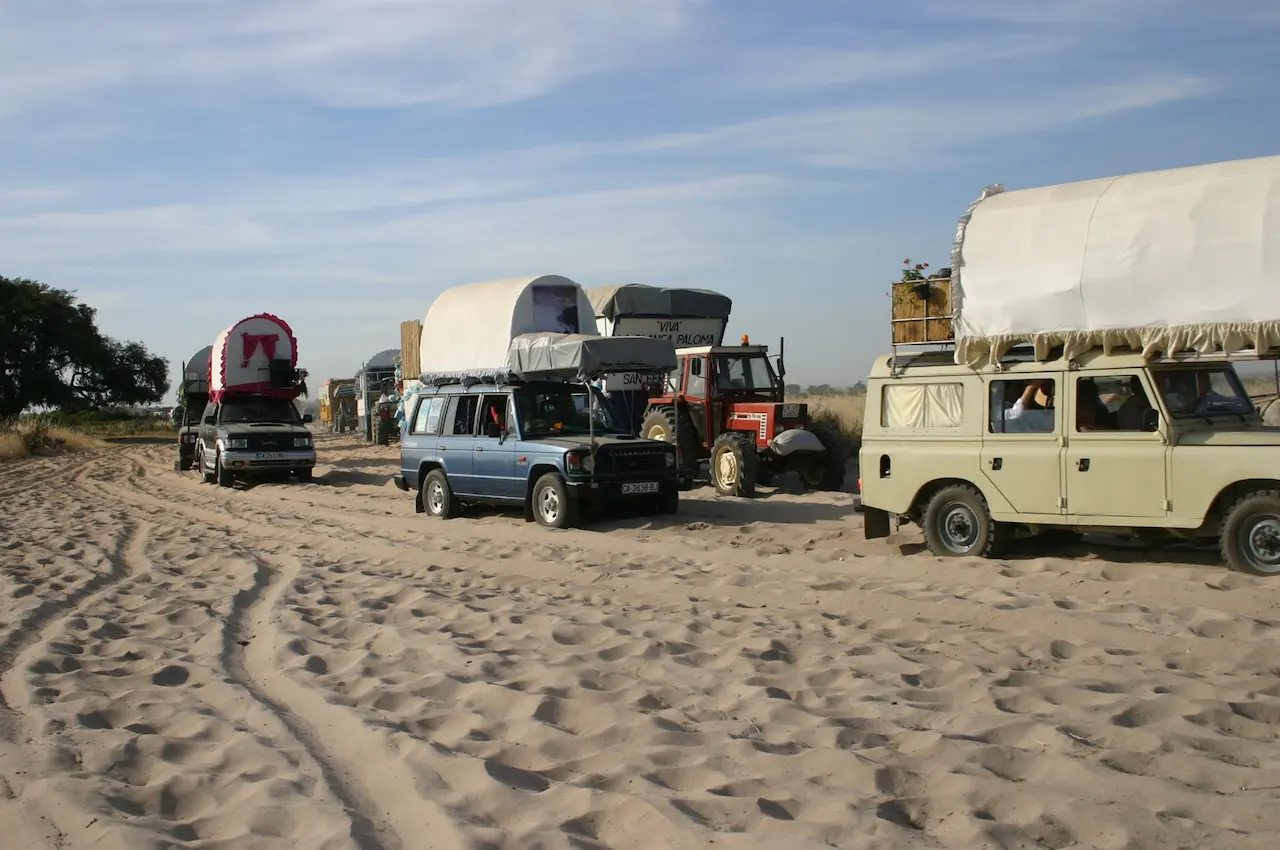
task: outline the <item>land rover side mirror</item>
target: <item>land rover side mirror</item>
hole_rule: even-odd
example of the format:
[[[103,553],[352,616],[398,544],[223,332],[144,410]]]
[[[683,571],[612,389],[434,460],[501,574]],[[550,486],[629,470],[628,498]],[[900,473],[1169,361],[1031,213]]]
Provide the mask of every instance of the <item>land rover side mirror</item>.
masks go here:
[[[1157,410],[1153,409],[1147,409],[1143,414],[1141,426],[1143,432],[1154,432],[1158,430],[1159,426],[1159,414]]]
[[[312,423],[314,420],[312,414],[304,414],[302,418],[303,423],[306,424]]]

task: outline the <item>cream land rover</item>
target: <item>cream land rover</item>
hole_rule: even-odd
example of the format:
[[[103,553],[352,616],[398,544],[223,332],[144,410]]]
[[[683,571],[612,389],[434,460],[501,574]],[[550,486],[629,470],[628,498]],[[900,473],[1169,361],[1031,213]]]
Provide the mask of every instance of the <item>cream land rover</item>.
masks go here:
[[[970,368],[955,363],[950,351],[876,360],[869,380],[864,439],[860,454],[861,488],[867,539],[888,536],[894,515],[898,526],[911,521],[921,526],[928,548],[938,556],[996,556],[1007,539],[1056,529],[1129,534],[1144,538],[1198,540],[1218,538],[1225,563],[1235,570],[1262,576],[1280,575],[1280,428],[1265,427],[1231,363],[1221,356],[1146,360],[1138,353],[1098,350],[1070,359],[1039,361],[1012,353],[997,367]]]

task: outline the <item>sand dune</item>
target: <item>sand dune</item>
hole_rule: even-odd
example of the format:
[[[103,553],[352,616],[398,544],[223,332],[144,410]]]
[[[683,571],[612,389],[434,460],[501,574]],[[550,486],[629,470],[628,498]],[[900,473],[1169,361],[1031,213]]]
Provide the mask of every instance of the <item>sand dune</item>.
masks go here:
[[[753,502],[717,499],[706,487],[687,495],[679,517],[617,519],[586,529],[549,533],[508,512],[480,511],[451,522],[428,522],[389,481],[396,451],[326,436],[315,484],[264,483],[230,492],[173,472],[171,446],[131,446],[82,456],[21,460],[0,468],[0,845],[9,848],[553,848],[635,850],[654,848],[1272,848],[1280,835],[1279,585],[1225,572],[1210,554],[1186,548],[1150,552],[1093,545],[1042,553],[1030,547],[1001,561],[941,561],[923,552],[917,535],[866,543],[852,495],[769,491]]]

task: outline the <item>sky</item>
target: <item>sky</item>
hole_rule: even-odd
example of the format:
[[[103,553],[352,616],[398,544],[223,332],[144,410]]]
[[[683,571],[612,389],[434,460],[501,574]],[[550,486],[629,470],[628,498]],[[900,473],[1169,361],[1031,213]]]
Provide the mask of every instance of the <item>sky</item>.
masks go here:
[[[1280,73],[1280,4],[1251,0],[795,0],[52,0],[0,0],[0,273],[71,289],[97,310],[101,330],[169,358],[175,387],[180,363],[241,317],[267,310],[290,321],[313,381],[352,375],[375,352],[399,346],[399,323],[425,314],[435,296],[449,286],[504,277],[560,273],[587,287],[624,282],[716,289],[735,301],[728,333],[772,344],[785,336],[789,383],[851,385],[888,343],[888,288],[906,258],[945,267],[958,218],[988,183],[1013,189],[1280,152],[1280,112],[1274,108]]]

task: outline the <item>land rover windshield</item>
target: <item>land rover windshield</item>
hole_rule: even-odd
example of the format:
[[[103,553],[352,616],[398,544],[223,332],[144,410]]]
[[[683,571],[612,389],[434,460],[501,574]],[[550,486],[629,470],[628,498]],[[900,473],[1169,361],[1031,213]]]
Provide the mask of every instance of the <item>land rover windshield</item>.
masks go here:
[[[775,390],[776,382],[773,371],[765,355],[719,355],[714,358],[715,378],[717,388],[722,391],[749,391],[771,393]]]
[[[624,433],[599,393],[593,389],[594,404],[588,405],[587,387],[579,386],[558,387],[527,387],[516,391],[516,402],[522,433],[525,438],[565,435]]]
[[[1221,415],[1241,416],[1255,413],[1255,408],[1234,370],[1229,366],[1206,368],[1182,368],[1157,371],[1154,376],[1158,390],[1171,416],[1175,418],[1210,417]]]
[[[279,398],[260,397],[262,398],[225,400],[221,405],[220,420],[221,424],[269,423],[273,424],[302,425],[302,419],[291,400]]]

